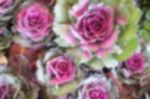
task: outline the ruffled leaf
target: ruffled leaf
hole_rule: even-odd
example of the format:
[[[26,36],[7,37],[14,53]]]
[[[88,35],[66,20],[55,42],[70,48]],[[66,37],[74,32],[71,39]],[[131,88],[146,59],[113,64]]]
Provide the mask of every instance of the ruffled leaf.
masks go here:
[[[103,68],[104,67],[105,67],[104,63],[102,62],[103,61],[97,58],[94,58],[86,64],[90,65],[89,66],[97,70],[99,70]]]
[[[133,54],[137,48],[138,44],[137,38],[134,38],[128,41],[125,41],[125,43],[122,47],[123,52],[121,54],[115,55],[114,55],[117,60],[121,61],[125,60]]]
[[[128,19],[128,23],[125,28],[124,30],[120,35],[120,42],[124,42],[125,40],[129,40],[135,37],[138,29],[138,27],[137,23],[138,23],[141,16],[141,12],[138,8],[134,7],[131,7],[133,8],[128,10],[131,10],[130,14],[129,12],[130,16]]]
[[[56,4],[54,11],[55,15],[55,22],[58,23],[65,23],[69,21],[69,18],[68,11],[70,7],[70,6],[64,3],[65,4]]]
[[[74,91],[76,91],[74,90],[78,87],[78,83],[76,82],[71,82],[71,83],[64,85],[61,86],[57,88],[54,88],[52,89],[55,95],[59,96],[63,96]]]
[[[76,48],[71,48],[73,49],[67,49],[67,53],[72,56],[76,63],[78,64],[85,63],[89,61],[88,58],[85,57],[83,51],[80,50]]]

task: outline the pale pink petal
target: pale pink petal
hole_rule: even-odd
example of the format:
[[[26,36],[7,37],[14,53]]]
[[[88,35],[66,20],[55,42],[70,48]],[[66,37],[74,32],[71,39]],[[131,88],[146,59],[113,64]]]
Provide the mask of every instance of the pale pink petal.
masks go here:
[[[72,33],[67,33],[66,35],[66,39],[69,44],[73,45],[77,43],[77,39],[73,37],[75,36],[72,35]]]
[[[87,50],[83,50],[83,53],[87,61],[91,59],[92,57],[92,53],[91,52]]]
[[[97,56],[101,58],[101,57],[105,57],[106,55],[112,51],[112,49],[103,49],[101,50],[102,49],[99,50],[95,53],[96,55]]]
[[[119,18],[118,16],[117,23],[123,26],[127,24],[127,19],[125,17],[121,16]]]
[[[79,3],[75,5],[71,11],[70,10],[71,15],[77,18],[81,16],[88,8],[90,1],[91,0],[79,0]]]

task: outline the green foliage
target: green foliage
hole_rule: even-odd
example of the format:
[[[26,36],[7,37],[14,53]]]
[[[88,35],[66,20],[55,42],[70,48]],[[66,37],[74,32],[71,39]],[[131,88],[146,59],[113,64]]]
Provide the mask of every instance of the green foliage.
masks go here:
[[[95,57],[96,58],[94,58],[87,63],[87,65],[88,65],[97,70],[99,70],[103,68],[104,67],[112,68],[118,65],[118,61],[115,59],[114,58],[114,57],[110,55],[110,56],[105,57],[100,59]]]
[[[127,16],[128,21],[126,25],[123,28],[119,36],[118,45],[119,43],[119,45],[122,49],[123,50],[121,54],[117,55],[114,55],[116,56],[114,57],[120,61],[126,60],[129,57],[134,53],[137,48],[138,44],[137,37],[137,33],[139,28],[139,24],[138,23],[141,17],[142,13],[140,9],[132,5],[130,4],[132,4],[131,1],[126,0],[129,2],[125,4],[129,5],[128,6],[124,5],[125,8],[126,6],[126,11],[128,15]]]
[[[142,25],[140,30],[139,33],[140,36],[144,37],[147,42],[150,42],[150,23],[146,23],[148,22],[144,23],[144,25]]]
[[[133,38],[136,38],[134,37],[138,34],[136,34],[138,29],[138,23],[140,19],[141,15],[141,13],[140,9],[139,9],[135,7],[131,7],[133,8],[129,10],[131,10],[130,15],[129,19],[128,17],[128,22],[126,26],[124,28],[121,34],[120,33],[120,38],[119,38],[121,41],[121,43],[125,41],[125,40],[129,40]]]
[[[124,43],[122,47],[123,52],[122,53],[118,55],[114,55],[117,60],[121,61],[125,60],[133,54],[137,48],[138,44],[138,42],[137,38],[133,38],[127,41],[124,41]]]
[[[101,59],[97,58],[94,58],[88,62],[87,65],[88,65],[97,70],[98,70],[102,69],[105,65],[103,63]]]
[[[147,20],[150,20],[150,10],[147,11],[145,16]]]
[[[53,89],[52,90],[55,95],[59,96],[63,96],[69,93],[74,91],[77,87],[78,86],[77,82],[71,82],[71,83],[60,86],[57,88],[53,87]]]
[[[144,38],[147,42],[150,42],[150,10],[147,10],[143,16],[143,19],[141,21],[140,28],[139,32],[138,32],[140,36]]]

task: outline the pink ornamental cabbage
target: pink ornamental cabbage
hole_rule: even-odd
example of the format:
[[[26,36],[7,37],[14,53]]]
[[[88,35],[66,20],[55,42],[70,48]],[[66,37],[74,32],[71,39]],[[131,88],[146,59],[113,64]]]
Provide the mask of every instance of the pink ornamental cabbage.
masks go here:
[[[45,7],[45,6],[38,3],[34,3],[32,4],[31,4],[20,10],[20,11],[17,15],[16,19],[17,23],[16,27],[18,31],[23,37],[31,39],[33,41],[39,41],[43,40],[46,36],[51,35],[52,26],[53,22],[53,17],[52,13],[49,12],[48,8]]]
[[[128,70],[132,73],[130,74],[141,73],[143,71],[144,67],[144,55],[141,53],[136,53],[130,57],[126,62],[126,66],[127,70]]]
[[[11,10],[12,10],[13,6],[14,8],[13,3],[16,1],[12,0],[0,0],[0,17],[6,14],[7,13]]]
[[[70,32],[67,37],[68,37],[69,42],[73,43],[71,44],[76,44],[82,48],[82,49],[86,55],[87,56],[89,56],[86,58],[90,58],[91,53],[95,53],[96,55],[101,57],[106,55],[107,53],[111,51],[113,45],[117,39],[117,34],[114,30],[114,19],[113,12],[111,8],[107,6],[102,4],[100,4],[93,6],[91,9],[87,10],[77,19],[77,23],[72,27],[71,26]]]
[[[84,85],[82,91],[81,90],[82,95],[82,99],[110,99],[108,97],[108,93],[106,88],[105,87],[107,86],[103,86],[105,85],[99,82],[91,82],[91,83]]]
[[[63,56],[59,56],[52,59],[48,61],[46,66],[47,66],[46,70],[48,75],[49,75],[50,78],[49,83],[52,85],[58,85],[66,83],[72,81],[74,79],[76,70],[75,65],[72,59],[69,57],[65,55],[61,55]]]
[[[12,97],[13,99],[12,94],[10,90],[10,87],[7,85],[1,83],[0,86],[0,99],[12,99]]]

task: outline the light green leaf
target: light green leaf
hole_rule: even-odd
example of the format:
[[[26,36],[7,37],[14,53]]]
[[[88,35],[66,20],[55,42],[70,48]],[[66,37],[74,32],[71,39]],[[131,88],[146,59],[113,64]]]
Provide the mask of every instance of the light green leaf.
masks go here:
[[[6,49],[10,47],[12,40],[11,35],[8,35],[4,37],[0,37],[0,50]]]
[[[149,31],[148,31],[144,29],[143,29],[139,31],[140,35],[143,36],[146,40],[150,42],[150,35]]]
[[[109,57],[102,58],[102,60],[104,64],[107,68],[116,68],[114,67],[118,66],[119,63],[118,60],[117,60],[111,56],[107,56]]]
[[[137,48],[138,44],[137,38],[134,38],[128,41],[123,41],[126,43],[122,48],[123,52],[122,53],[118,55],[114,55],[117,60],[122,61],[127,59],[134,53]]]
[[[131,39],[136,36],[137,30],[138,30],[138,26],[137,23],[138,23],[141,16],[141,12],[138,8],[134,7],[133,6],[131,10],[130,8],[131,12],[130,15],[128,19],[128,23],[123,31],[120,35],[120,39],[121,41],[119,42],[123,42]]]
[[[149,22],[144,24],[144,28],[149,31],[150,31],[150,23]]]
[[[140,9],[134,6],[132,6],[130,10],[129,20],[128,21],[130,25],[135,25],[133,26],[137,25],[141,17],[142,13]]]
[[[105,66],[101,59],[97,58],[93,58],[92,60],[87,63],[87,65],[88,65],[93,68],[97,70],[99,70],[103,68]]]
[[[90,60],[86,59],[85,55],[82,53],[84,52],[79,49],[75,48],[70,48],[72,49],[67,49],[67,51],[66,52],[73,57],[74,61],[78,64],[84,63],[89,61]]]
[[[78,86],[78,83],[76,82],[71,82],[71,83],[64,85],[61,86],[57,88],[53,88],[52,90],[55,95],[59,96],[63,96],[74,91]]]
[[[78,0],[67,0],[68,4],[74,4],[78,2]]]
[[[55,23],[53,27],[53,30],[58,37],[54,40],[60,47],[66,47],[73,46],[73,43],[72,46],[70,43],[69,45],[69,41],[68,43],[66,39],[65,39],[67,35],[67,34],[69,31],[69,25],[67,24],[59,24]]]
[[[106,4],[114,6],[118,5],[119,6],[123,4],[126,5],[132,5],[132,0],[99,0],[105,3]]]
[[[92,0],[93,3],[100,3],[101,0]]]
[[[56,34],[57,35],[63,38],[65,38],[67,34],[69,31],[69,24],[60,24],[54,23],[53,28],[53,30]]]
[[[60,47],[66,47],[71,46],[62,38],[57,38],[54,40],[56,44],[57,43]]]
[[[64,4],[65,5],[57,4],[54,9],[55,17],[55,22],[58,23],[67,23],[69,20],[68,9],[69,11],[70,7],[71,6]]]
[[[137,26],[132,25],[134,26],[128,25],[125,29],[120,35],[119,42],[121,43],[125,41],[127,41],[135,37],[137,32]]]

